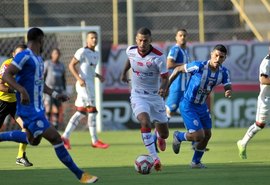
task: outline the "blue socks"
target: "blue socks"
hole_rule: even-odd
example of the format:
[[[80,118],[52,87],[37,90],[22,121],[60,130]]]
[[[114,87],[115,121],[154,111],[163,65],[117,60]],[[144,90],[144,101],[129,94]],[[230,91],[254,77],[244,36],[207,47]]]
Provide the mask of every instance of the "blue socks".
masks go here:
[[[201,162],[201,159],[204,153],[204,150],[201,150],[195,149],[194,154],[192,159],[192,163],[193,161],[196,165],[197,164]]]
[[[20,143],[28,144],[28,142],[26,132],[18,131],[20,130],[16,130],[14,131],[4,132],[0,133],[0,142],[3,141],[12,141]]]
[[[79,168],[78,167],[73,161],[67,150],[65,148],[62,142],[61,144],[55,145],[54,146],[56,154],[60,161],[72,171],[76,176],[79,179],[79,181],[82,176],[82,175],[84,172]]]
[[[186,132],[178,132],[177,136],[176,136],[179,141],[182,142],[183,141],[187,141],[186,136]]]

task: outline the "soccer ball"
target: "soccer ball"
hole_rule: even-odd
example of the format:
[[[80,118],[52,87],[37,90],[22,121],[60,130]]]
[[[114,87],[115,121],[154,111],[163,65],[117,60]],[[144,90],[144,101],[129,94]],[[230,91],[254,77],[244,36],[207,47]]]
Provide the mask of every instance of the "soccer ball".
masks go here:
[[[154,162],[153,158],[149,155],[143,154],[144,155],[139,155],[135,160],[134,166],[136,171],[141,174],[146,175],[144,174],[148,174],[150,173],[152,168],[154,164]]]

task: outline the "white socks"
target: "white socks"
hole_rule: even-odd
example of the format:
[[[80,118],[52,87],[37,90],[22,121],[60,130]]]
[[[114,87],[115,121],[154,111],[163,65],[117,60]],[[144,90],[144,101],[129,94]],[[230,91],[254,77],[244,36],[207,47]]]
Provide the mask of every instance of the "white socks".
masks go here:
[[[256,133],[262,129],[262,128],[259,127],[255,124],[257,123],[255,123],[251,125],[248,129],[246,133],[241,141],[242,146],[246,147],[247,144]]]
[[[72,117],[70,119],[62,136],[65,138],[69,138],[71,134],[75,129],[76,127],[79,123],[81,119],[85,117],[85,115],[80,112],[76,111]]]

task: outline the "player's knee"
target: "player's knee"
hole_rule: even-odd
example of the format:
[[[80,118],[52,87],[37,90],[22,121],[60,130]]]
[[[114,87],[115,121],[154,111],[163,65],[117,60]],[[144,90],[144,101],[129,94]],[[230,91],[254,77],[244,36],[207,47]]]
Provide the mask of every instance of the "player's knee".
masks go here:
[[[38,146],[40,143],[40,139],[32,139],[34,140],[30,140],[29,143],[30,145],[34,146]]]

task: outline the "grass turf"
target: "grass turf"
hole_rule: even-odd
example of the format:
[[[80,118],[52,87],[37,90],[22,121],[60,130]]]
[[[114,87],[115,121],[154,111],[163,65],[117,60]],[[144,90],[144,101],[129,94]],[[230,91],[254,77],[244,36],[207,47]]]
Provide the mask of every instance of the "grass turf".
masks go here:
[[[174,154],[171,148],[173,130],[170,130],[170,136],[167,141],[167,147],[166,151],[159,154],[164,169],[160,172],[152,171],[151,175],[140,175],[134,170],[133,163],[137,155],[148,153],[142,143],[139,130],[129,131],[116,131],[99,133],[99,136],[102,140],[111,144],[110,148],[105,150],[101,149],[95,149],[90,146],[90,139],[88,131],[74,132],[71,137],[72,150],[69,152],[78,166],[92,174],[96,175],[100,178],[97,184],[112,185],[166,185],[177,185],[181,184],[196,185],[223,185],[234,184],[241,185],[266,184],[270,179],[269,173],[270,167],[269,144],[270,140],[269,136],[270,130],[267,128],[257,134],[250,143],[248,149],[248,160],[241,160],[238,156],[236,141],[244,135],[246,129],[230,128],[232,129],[213,129],[213,134],[208,146],[211,150],[205,153],[202,162],[209,168],[205,169],[190,169],[189,166],[193,153],[190,143],[182,143],[181,148],[181,153],[178,155]],[[73,174],[57,159],[53,149],[47,141],[43,140],[41,144],[37,147],[27,146],[27,156],[34,166],[26,168],[15,164],[15,159],[17,154],[18,144],[10,142],[4,142],[0,143],[0,184],[7,185],[60,185],[58,184],[69,185],[80,184]]]

